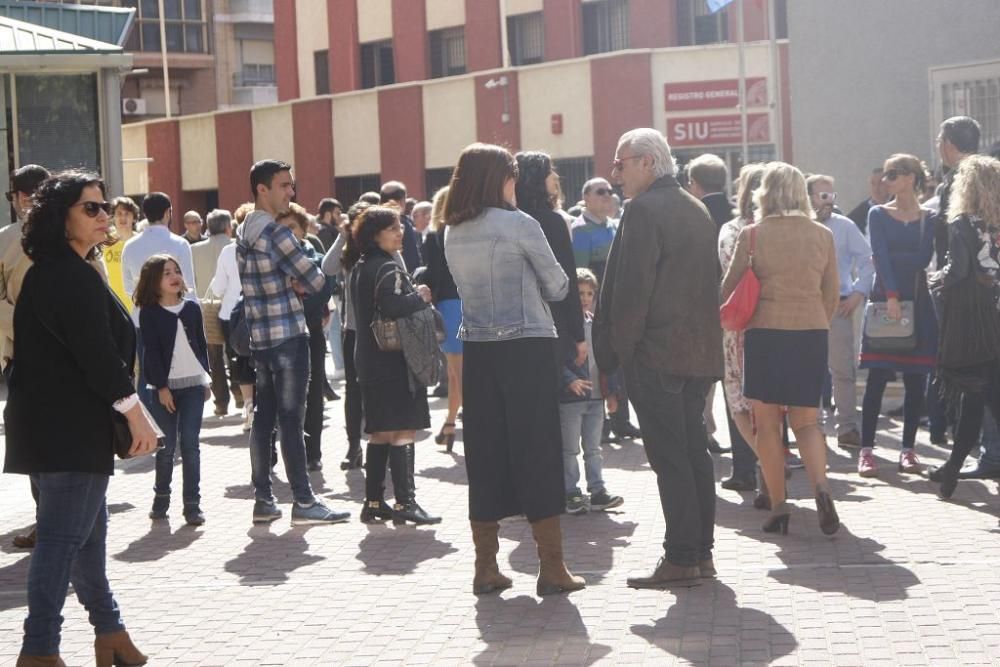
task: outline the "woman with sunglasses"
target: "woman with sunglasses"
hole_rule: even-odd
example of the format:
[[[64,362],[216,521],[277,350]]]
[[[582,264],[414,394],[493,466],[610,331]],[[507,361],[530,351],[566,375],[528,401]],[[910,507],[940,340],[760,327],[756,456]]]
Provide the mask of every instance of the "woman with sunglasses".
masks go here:
[[[96,175],[65,171],[40,185],[24,228],[23,249],[34,264],[25,277],[14,318],[16,364],[9,383],[10,394],[4,415],[7,447],[4,472],[30,475],[38,487],[37,542],[28,573],[28,610],[19,666],[64,665],[59,656],[61,613],[70,581],[94,625],[96,665],[142,665],[148,659],[132,645],[106,575],[107,487],[114,468],[112,437],[112,409],[125,416],[133,438],[131,456],[151,453],[156,449],[157,434],[139,403],[131,375],[136,353],[135,328],[123,305],[87,261],[96,259],[108,233],[110,205],[105,201],[105,185]],[[59,419],[51,419],[51,393],[54,386],[74,398],[64,405]]]
[[[934,370],[937,350],[937,322],[927,290],[925,272],[934,252],[932,212],[919,204],[919,197],[926,180],[926,170],[919,158],[906,154],[894,154],[884,163],[883,180],[891,201],[871,208],[868,215],[868,226],[875,267],[875,280],[871,295],[872,303],[886,303],[888,318],[898,321],[904,318],[901,302],[913,303],[915,343],[908,349],[888,351],[876,348],[868,334],[863,336],[860,368],[869,369],[862,407],[862,446],[858,461],[858,474],[863,477],[877,477],[878,467],[873,451],[885,387],[897,372],[903,375],[904,393],[902,446],[898,461],[898,471],[915,474],[922,470],[915,452],[916,431],[924,405],[928,374]],[[866,310],[864,331],[867,331],[874,310],[871,306]]]

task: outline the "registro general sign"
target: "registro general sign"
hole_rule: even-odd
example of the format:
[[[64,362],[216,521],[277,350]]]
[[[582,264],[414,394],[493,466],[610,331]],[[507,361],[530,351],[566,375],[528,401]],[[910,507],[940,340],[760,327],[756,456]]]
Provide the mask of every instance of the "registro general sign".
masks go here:
[[[697,81],[665,84],[665,108],[667,112],[704,109],[737,108],[739,100],[739,83],[737,79],[725,79],[721,80]],[[767,106],[767,80],[761,76],[746,79],[747,107]]]

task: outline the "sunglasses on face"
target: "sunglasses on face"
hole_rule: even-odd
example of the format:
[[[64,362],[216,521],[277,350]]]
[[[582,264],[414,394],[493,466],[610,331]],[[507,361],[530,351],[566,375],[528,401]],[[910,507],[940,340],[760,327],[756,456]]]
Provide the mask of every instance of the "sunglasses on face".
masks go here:
[[[634,155],[621,158],[617,158],[613,160],[612,165],[612,171],[618,171],[622,170],[624,163],[629,160],[637,159],[643,157],[640,155]]]
[[[612,190],[605,188],[598,188],[593,191],[595,195],[602,196],[608,196],[612,194]]]
[[[907,171],[893,168],[885,171],[883,175],[883,180],[889,181],[891,182],[902,176],[909,174]]]
[[[86,202],[79,202],[72,206],[81,206],[86,215],[91,218],[96,218],[102,210],[108,216],[111,212],[111,204],[108,202],[100,202],[88,201]]]
[[[825,202],[831,202],[835,200],[837,196],[837,192],[820,192],[815,195],[820,201]]]

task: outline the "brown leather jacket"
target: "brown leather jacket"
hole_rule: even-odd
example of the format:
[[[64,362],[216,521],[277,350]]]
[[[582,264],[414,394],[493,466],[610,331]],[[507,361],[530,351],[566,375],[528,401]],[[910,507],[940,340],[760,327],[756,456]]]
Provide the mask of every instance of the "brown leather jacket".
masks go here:
[[[673,176],[657,179],[649,189],[628,203],[610,252],[594,325],[594,343],[596,360],[602,371],[611,372],[619,366],[634,363],[681,377],[720,378],[723,374],[723,354],[718,295],[717,229],[703,204],[680,187]]]

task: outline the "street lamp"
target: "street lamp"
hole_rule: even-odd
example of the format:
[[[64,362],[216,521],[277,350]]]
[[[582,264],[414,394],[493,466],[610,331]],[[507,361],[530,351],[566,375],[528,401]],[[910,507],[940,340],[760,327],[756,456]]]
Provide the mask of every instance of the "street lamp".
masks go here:
[[[496,78],[492,78],[485,82],[484,87],[489,90],[499,88],[503,88],[503,111],[501,117],[502,123],[509,123],[510,119],[509,108],[509,97],[508,88],[509,82],[506,75],[502,75]]]

